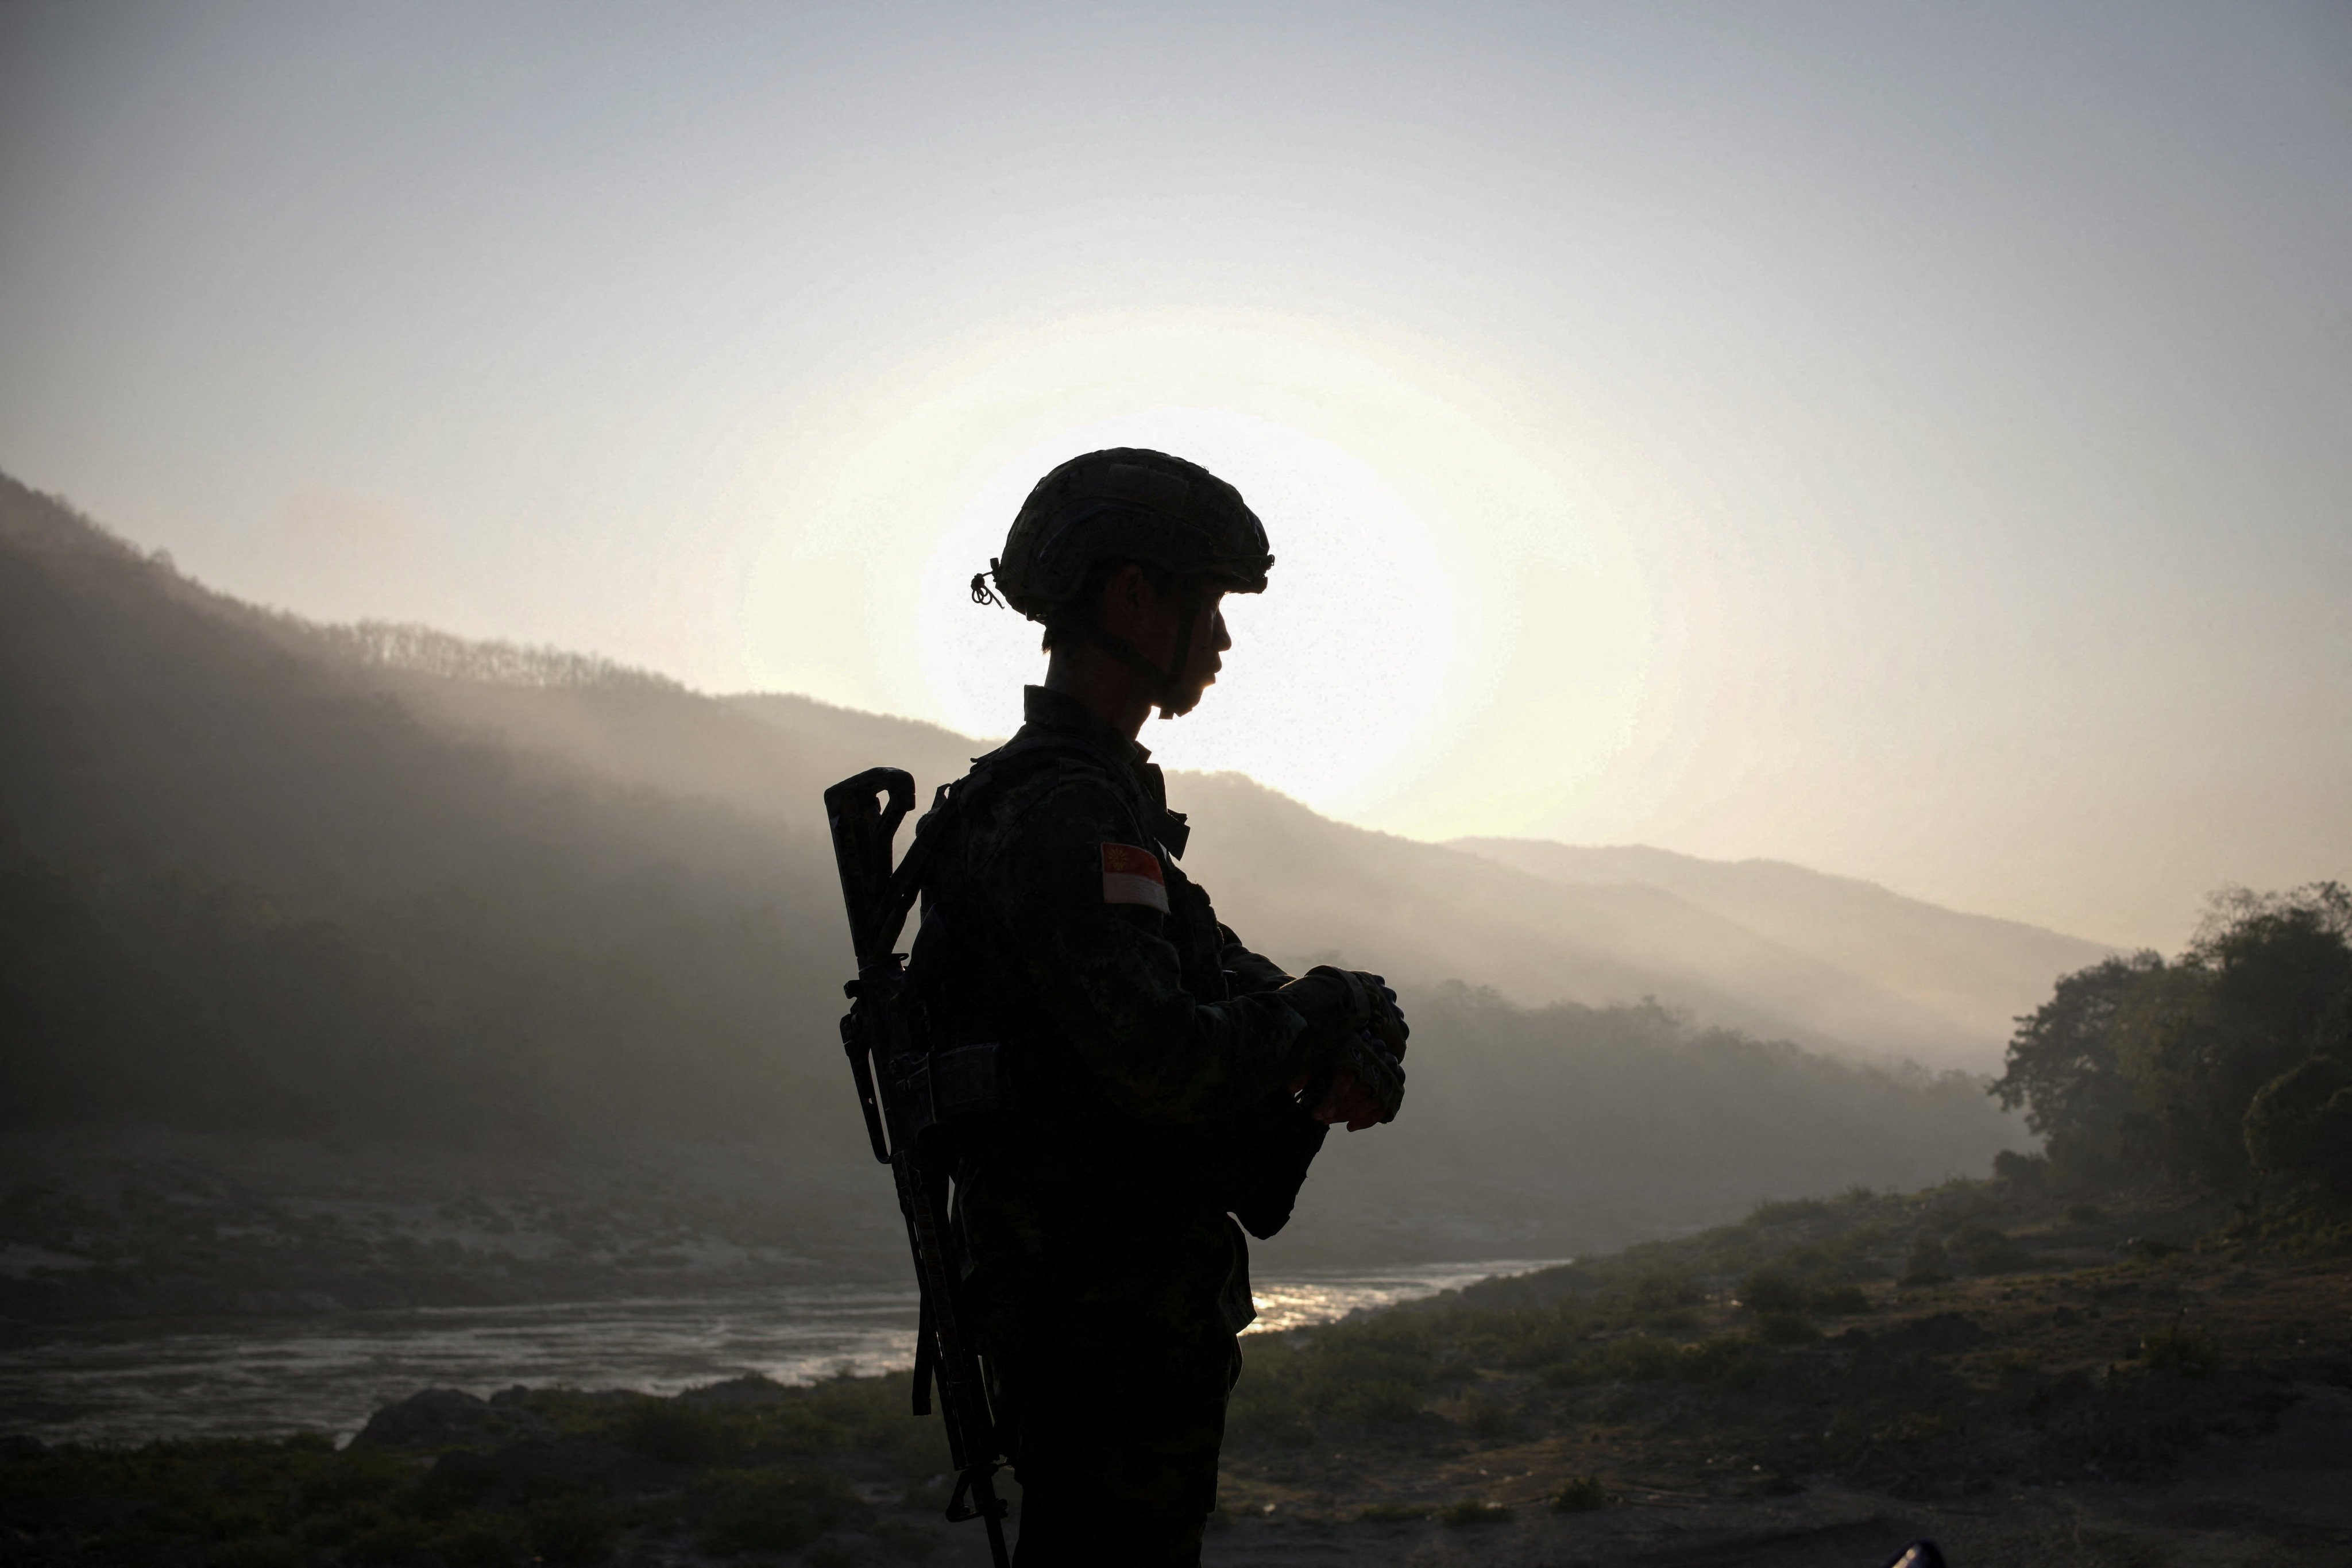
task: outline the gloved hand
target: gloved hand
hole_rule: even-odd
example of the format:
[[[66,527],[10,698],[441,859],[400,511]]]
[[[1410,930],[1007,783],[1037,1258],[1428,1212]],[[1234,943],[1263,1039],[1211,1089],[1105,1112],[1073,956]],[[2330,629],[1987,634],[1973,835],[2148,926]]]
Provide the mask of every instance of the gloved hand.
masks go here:
[[[1305,1072],[1297,1085],[1303,1104],[1321,1121],[1345,1121],[1351,1131],[1393,1120],[1403,1097],[1404,1073],[1400,1061],[1408,1032],[1391,990],[1380,976],[1320,965],[1274,993],[1307,1020]]]
[[[1342,1123],[1352,1132],[1393,1120],[1402,1100],[1404,1073],[1394,1058],[1376,1050],[1368,1050],[1364,1058],[1331,1076],[1318,1096],[1311,1083],[1299,1096],[1299,1102],[1313,1119],[1326,1124]]]
[[[1387,984],[1383,976],[1367,972],[1352,972],[1366,989],[1372,1032],[1390,1055],[1401,1060],[1405,1052],[1410,1032],[1399,1005],[1396,992]]]

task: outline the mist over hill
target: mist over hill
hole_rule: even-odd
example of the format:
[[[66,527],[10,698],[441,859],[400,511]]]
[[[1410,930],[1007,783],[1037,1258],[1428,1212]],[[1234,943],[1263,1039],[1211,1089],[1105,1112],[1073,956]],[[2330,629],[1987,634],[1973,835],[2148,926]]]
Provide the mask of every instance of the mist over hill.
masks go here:
[[[1740,987],[1750,994],[1787,993],[1790,957],[1805,966],[1810,993],[1786,1004],[1835,1034],[1894,1043],[1907,1026],[1925,1029],[1924,1040],[1980,1041],[1996,1054],[2021,1014],[2047,991],[2053,978],[2114,955],[2113,948],[2020,922],[1949,910],[1870,883],[1769,860],[1713,861],[1643,846],[1582,847],[1522,839],[1472,837],[1452,841],[1458,847],[1554,882],[1583,888],[1644,887],[1748,932],[1752,946],[1673,957],[1712,968],[1759,963],[1762,971]],[[1923,1044],[1921,1056],[1939,1058],[1945,1052]]]
[[[818,795],[824,784],[878,761],[907,766],[928,791],[988,744],[934,727],[777,695],[711,697],[588,657],[467,641],[415,626],[324,627],[215,595],[45,497],[0,479],[0,1115],[17,1129],[100,1122],[577,1151],[601,1138],[759,1139],[790,1165],[836,1173],[865,1158],[833,1026],[849,960]],[[1836,885],[1793,910],[1646,881],[1556,880],[1540,859],[1415,843],[1332,822],[1238,775],[1179,775],[1171,785],[1198,829],[1187,863],[1255,944],[1297,964],[1335,953],[1400,979],[1415,1016],[1412,1109],[1393,1129],[1333,1142],[1289,1245],[1449,1253],[1562,1251],[1714,1215],[1764,1195],[1938,1179],[2023,1140],[1972,1081],[1817,1054],[1990,1063],[2000,1037],[1965,1030],[1932,976],[1943,910],[1880,941],[1888,979],[1861,970]],[[1950,993],[1972,998],[1995,981],[1958,962]],[[2054,970],[2001,1005],[2029,1009]]]
[[[1177,774],[1171,786],[1197,820],[1186,868],[1215,891],[1222,910],[1266,952],[1301,965],[1339,953],[1418,985],[1465,978],[1528,1005],[1660,1002],[1701,1020],[1867,1058],[1907,1058],[1933,1067],[1994,1069],[2014,1018],[2036,1005],[2056,975],[2109,955],[2107,947],[2013,922],[1953,912],[1862,882],[1770,862],[1717,863],[1647,848],[1600,849],[1496,838],[1430,846],[1333,821],[1238,773]],[[880,759],[909,769],[925,795],[996,742],[778,693],[704,698],[657,678],[558,655],[475,644],[415,628],[375,626],[320,633],[367,658],[407,706],[465,734],[560,761],[607,784],[719,804],[748,818],[819,834],[823,787]]]

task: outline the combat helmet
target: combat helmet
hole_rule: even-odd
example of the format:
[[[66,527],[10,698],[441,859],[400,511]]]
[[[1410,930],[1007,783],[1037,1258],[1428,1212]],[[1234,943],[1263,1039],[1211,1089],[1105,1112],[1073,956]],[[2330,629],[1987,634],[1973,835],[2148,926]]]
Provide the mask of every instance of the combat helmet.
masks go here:
[[[1035,485],[1013,522],[1002,556],[989,563],[996,588],[1010,605],[1033,620],[1055,626],[1080,594],[1090,568],[1103,560],[1135,561],[1181,579],[1212,579],[1232,592],[1262,593],[1273,562],[1263,526],[1234,488],[1196,464],[1158,451],[1114,447],[1076,457],[1054,468]]]
[[[1187,661],[1198,609],[1190,585],[1206,580],[1234,593],[1263,593],[1273,561],[1263,525],[1234,488],[1195,463],[1147,448],[1111,448],[1083,455],[1057,466],[1036,484],[1016,516],[1001,555],[971,581],[973,601],[990,602],[989,579],[1004,603],[1034,621],[1086,637],[1156,679],[1165,716],[1175,714],[1176,681]],[[1110,561],[1135,562],[1186,584],[1185,613],[1178,638],[1175,668],[1162,671],[1124,639],[1106,633],[1078,602],[1093,567]]]

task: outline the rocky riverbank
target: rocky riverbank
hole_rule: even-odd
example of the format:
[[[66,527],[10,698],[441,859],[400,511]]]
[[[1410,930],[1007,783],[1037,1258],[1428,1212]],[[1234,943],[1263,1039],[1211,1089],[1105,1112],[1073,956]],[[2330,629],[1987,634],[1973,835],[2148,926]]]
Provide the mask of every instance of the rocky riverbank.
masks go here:
[[[2308,1563],[2352,1558],[2352,1256],[2340,1218],[2309,1207],[2252,1211],[2156,1189],[2092,1194],[1960,1182],[1921,1194],[1767,1205],[1744,1224],[1249,1343],[1209,1561],[1228,1564],[1424,1563],[1875,1565],[1913,1535],[1937,1536],[1961,1568]],[[387,1407],[342,1451],[320,1439],[185,1442],[105,1451],[13,1441],[0,1468],[0,1561],[275,1568],[514,1568],[604,1563],[984,1562],[980,1532],[939,1521],[947,1467],[936,1423],[907,1417],[905,1375],[786,1386],[743,1378],[670,1397],[513,1387],[487,1396],[436,1390]]]
[[[16,1135],[0,1151],[0,1327],[130,1319],[198,1319],[590,1300],[824,1281],[894,1281],[904,1272],[903,1240],[886,1182],[859,1166],[803,1166],[786,1152],[750,1146],[616,1145],[518,1152],[404,1145],[369,1150],[292,1141],[118,1131],[86,1137]]]

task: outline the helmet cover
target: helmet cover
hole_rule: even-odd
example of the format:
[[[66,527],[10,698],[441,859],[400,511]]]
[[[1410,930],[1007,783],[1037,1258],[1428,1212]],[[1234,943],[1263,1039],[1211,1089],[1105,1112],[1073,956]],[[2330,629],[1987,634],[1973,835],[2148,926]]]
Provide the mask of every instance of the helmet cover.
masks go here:
[[[1234,488],[1196,464],[1160,452],[1139,448],[1111,448],[1074,458],[1053,469],[1035,485],[1012,525],[1002,556],[991,563],[995,584],[1007,603],[1033,620],[1050,623],[1074,603],[1094,564],[1108,560],[1133,561],[1181,579],[1212,579],[1230,592],[1262,593],[1273,562],[1263,526]]]

